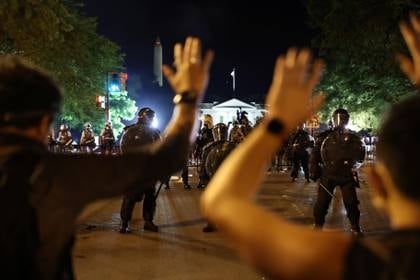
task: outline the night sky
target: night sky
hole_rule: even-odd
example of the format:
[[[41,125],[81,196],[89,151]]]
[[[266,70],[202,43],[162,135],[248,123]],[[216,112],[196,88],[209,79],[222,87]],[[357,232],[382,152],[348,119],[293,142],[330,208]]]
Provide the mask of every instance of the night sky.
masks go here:
[[[236,67],[237,83],[236,97],[246,101],[262,102],[271,81],[275,57],[291,46],[309,46],[314,33],[306,26],[307,14],[300,0],[290,1],[286,4],[282,1],[253,1],[259,4],[251,5],[244,1],[192,1],[184,0],[168,1],[156,0],[152,1],[120,0],[86,0],[85,14],[98,18],[98,31],[122,47],[122,52],[126,54],[126,64],[130,78],[134,75],[140,75],[142,87],[134,95],[139,107],[152,106],[164,122],[169,118],[172,94],[166,83],[163,89],[158,88],[151,82],[153,78],[153,43],[158,35],[162,40],[164,63],[172,64],[172,49],[174,44],[184,40],[187,35],[199,36],[203,41],[204,47],[214,49],[216,56],[211,72],[210,84],[205,101],[224,101],[233,97],[230,72]]]

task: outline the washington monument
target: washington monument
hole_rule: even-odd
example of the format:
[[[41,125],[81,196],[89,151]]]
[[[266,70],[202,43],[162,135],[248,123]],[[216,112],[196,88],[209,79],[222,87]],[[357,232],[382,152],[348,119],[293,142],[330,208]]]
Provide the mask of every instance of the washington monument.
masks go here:
[[[154,44],[154,64],[153,68],[154,78],[154,82],[157,83],[161,88],[163,85],[162,65],[162,47],[159,36],[157,38]]]

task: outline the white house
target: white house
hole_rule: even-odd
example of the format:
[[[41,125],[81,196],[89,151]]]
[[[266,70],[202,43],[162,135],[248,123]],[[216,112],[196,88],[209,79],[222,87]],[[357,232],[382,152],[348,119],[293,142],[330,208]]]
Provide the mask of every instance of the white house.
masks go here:
[[[227,124],[236,120],[238,111],[245,111],[248,113],[247,116],[250,122],[254,125],[257,118],[262,116],[263,112],[265,112],[264,106],[260,104],[256,104],[255,102],[247,103],[240,100],[236,98],[231,99],[221,103],[214,102],[212,103],[201,103],[199,107],[202,115],[206,114],[210,114],[213,118],[214,125],[221,122]]]

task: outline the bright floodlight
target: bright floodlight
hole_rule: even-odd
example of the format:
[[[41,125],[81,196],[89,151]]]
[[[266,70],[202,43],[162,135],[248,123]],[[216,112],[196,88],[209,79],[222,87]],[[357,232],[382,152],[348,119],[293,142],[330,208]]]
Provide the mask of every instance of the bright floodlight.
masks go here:
[[[158,119],[155,117],[154,117],[151,125],[152,125],[153,128],[158,128]]]

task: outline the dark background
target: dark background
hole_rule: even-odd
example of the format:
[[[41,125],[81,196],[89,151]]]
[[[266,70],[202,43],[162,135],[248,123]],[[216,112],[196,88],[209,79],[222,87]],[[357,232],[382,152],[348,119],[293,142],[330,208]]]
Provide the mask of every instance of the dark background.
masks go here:
[[[122,0],[87,0],[84,10],[85,14],[98,18],[98,31],[121,46],[122,52],[126,54],[125,60],[129,75],[130,95],[135,98],[139,107],[150,106],[157,111],[158,118],[164,123],[170,118],[172,93],[165,82],[163,88],[157,88],[153,83],[153,45],[157,35],[161,39],[163,47],[163,59],[165,64],[172,64],[172,50],[174,43],[183,41],[187,35],[199,36],[203,41],[204,47],[213,49],[217,55],[211,71],[211,78],[205,101],[220,102],[233,97],[230,72],[236,67],[237,83],[236,97],[248,102],[263,102],[271,80],[275,58],[291,46],[309,46],[314,33],[306,25],[306,11],[301,1],[254,1],[254,5],[246,1],[191,1],[186,0],[166,1],[158,0],[150,1]],[[133,79],[136,75],[140,76],[141,83]]]

